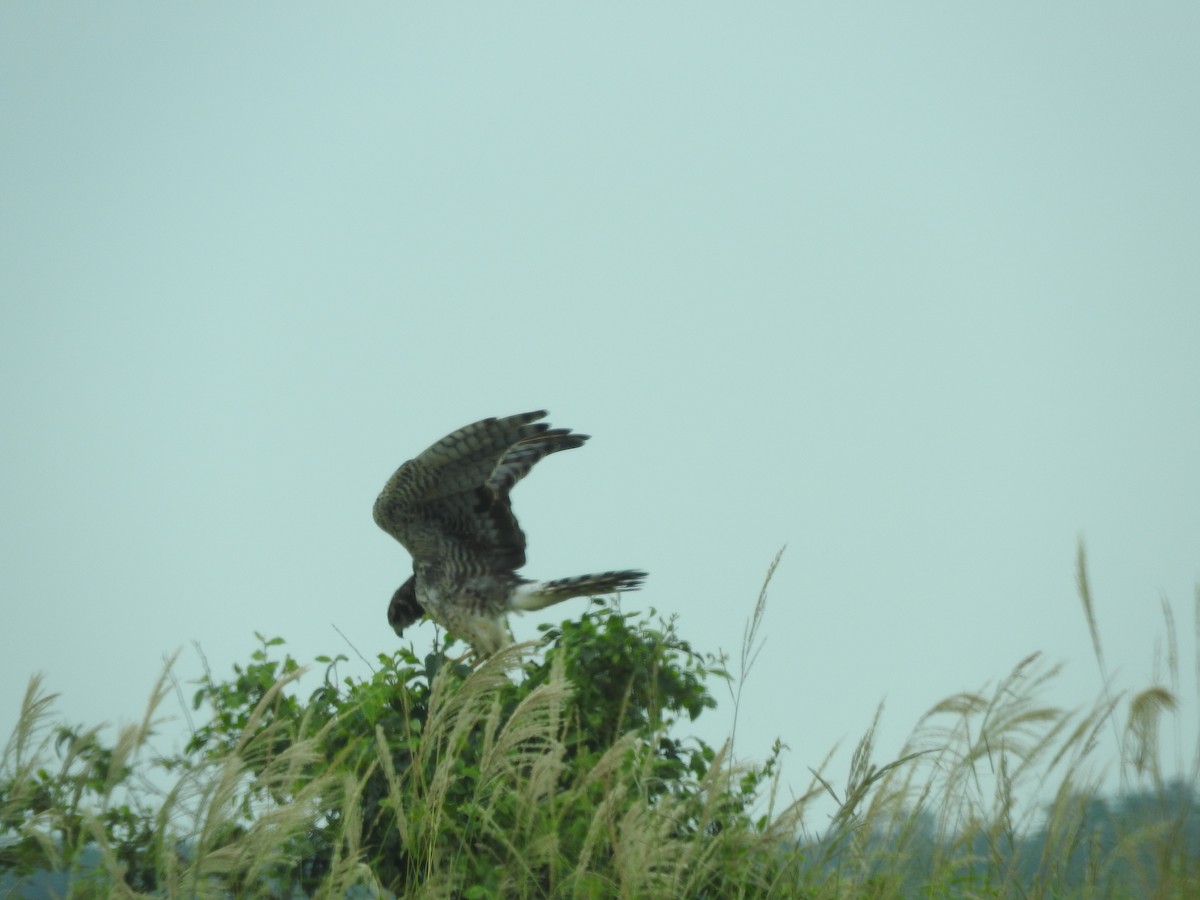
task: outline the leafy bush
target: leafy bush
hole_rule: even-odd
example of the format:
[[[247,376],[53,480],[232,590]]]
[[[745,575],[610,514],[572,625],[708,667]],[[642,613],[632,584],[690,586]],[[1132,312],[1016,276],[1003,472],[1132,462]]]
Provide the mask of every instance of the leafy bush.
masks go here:
[[[1032,654],[990,688],[946,697],[924,715],[895,761],[876,764],[876,718],[859,742],[840,786],[821,766],[806,792],[778,810],[780,744],[759,765],[736,765],[728,743],[717,749],[679,733],[714,704],[708,684],[726,680],[735,704],[755,658],[766,585],[744,634],[739,671],[731,678],[724,659],[698,654],[676,632],[675,623],[602,605],[544,632],[543,641],[510,647],[473,669],[452,658],[451,643],[421,660],[405,649],[379,657],[371,678],[339,678],[343,657],[318,659],[325,677],[304,697],[298,687],[303,668],[284,651],[281,638],[266,639],[227,680],[205,673],[191,699],[207,716],[179,753],[153,754],[154,717],[175,686],[167,666],[142,721],[123,727],[109,745],[99,729],[52,724],[39,676],[30,681],[20,720],[0,759],[0,896],[305,897],[868,897],[1200,896],[1200,754],[1186,777],[1167,778],[1159,765],[1162,721],[1177,712],[1180,669],[1173,618],[1165,605],[1167,687],[1155,683],[1133,695],[1111,694],[1081,549],[1080,594],[1104,686],[1100,701],[1083,711],[1060,710],[1042,699],[1059,670]],[[1113,802],[1102,800],[1088,764],[1109,728],[1120,737],[1122,783],[1138,785]],[[836,809],[819,835],[804,830],[804,815],[817,795],[834,797]],[[1045,811],[1022,798],[1048,794],[1053,796]]]
[[[723,754],[700,741],[676,737],[670,727],[716,705],[705,682],[724,673],[719,660],[695,653],[667,621],[652,627],[646,615],[598,605],[576,621],[545,629],[545,653],[515,645],[473,669],[449,657],[450,644],[420,661],[406,649],[380,658],[371,679],[335,678],[344,657],[322,658],[326,677],[305,701],[291,689],[302,668],[288,655],[275,657],[284,641],[259,637],[261,645],[227,682],[205,675],[193,700],[211,713],[180,754],[150,763],[178,780],[158,803],[115,804],[121,793],[137,793],[129,750],[149,733],[149,714],[140,734],[122,733],[116,749],[103,749],[95,732],[52,729],[63,763],[57,773],[24,770],[36,728],[15,737],[14,767],[0,786],[0,829],[13,838],[0,851],[0,867],[19,874],[45,869],[75,873],[75,890],[97,885],[98,872],[84,873],[79,852],[91,844],[104,849],[103,881],[137,892],[261,895],[342,893],[354,884],[377,894],[483,896],[735,895],[779,877],[781,834],[749,819],[759,785],[775,764],[736,771]],[[30,694],[25,722],[36,721],[47,700]]]

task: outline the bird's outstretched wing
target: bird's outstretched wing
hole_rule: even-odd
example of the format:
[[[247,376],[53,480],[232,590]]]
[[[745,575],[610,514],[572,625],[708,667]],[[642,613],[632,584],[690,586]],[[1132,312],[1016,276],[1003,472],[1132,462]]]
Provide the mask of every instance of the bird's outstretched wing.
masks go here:
[[[498,570],[513,570],[525,564],[525,538],[511,510],[508,492],[536,463],[550,453],[581,446],[588,436],[573,434],[567,429],[551,429],[539,420],[547,414],[543,410],[506,417],[484,419],[453,432],[401,466],[389,480],[375,502],[374,521],[407,548],[414,560],[468,557]]]
[[[507,496],[512,487],[526,475],[539,460],[552,453],[581,446],[591,435],[576,434],[567,429],[560,428],[547,430],[531,438],[526,439],[509,447],[489,478],[487,484],[497,496]]]

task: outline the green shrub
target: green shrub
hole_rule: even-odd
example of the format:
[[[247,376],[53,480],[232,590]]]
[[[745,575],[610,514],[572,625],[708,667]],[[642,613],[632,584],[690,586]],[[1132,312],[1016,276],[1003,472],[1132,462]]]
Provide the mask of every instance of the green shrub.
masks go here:
[[[759,764],[734,763],[730,742],[717,749],[681,734],[715,702],[708,685],[725,680],[736,704],[758,650],[766,586],[746,628],[737,675],[726,673],[725,659],[698,654],[676,633],[675,622],[595,605],[578,620],[543,629],[543,641],[510,647],[474,668],[452,658],[453,641],[421,660],[405,649],[379,656],[371,678],[338,677],[344,657],[317,659],[325,674],[314,690],[300,691],[301,666],[272,637],[223,680],[206,671],[191,700],[206,715],[180,752],[165,757],[152,752],[156,715],[176,685],[167,666],[141,722],[124,726],[109,744],[100,729],[53,724],[40,677],[32,678],[17,726],[0,759],[0,896],[716,898],[1200,896],[1200,811],[1195,796],[1198,760],[1187,776],[1167,778],[1159,763],[1162,723],[1178,712],[1179,654],[1170,610],[1165,605],[1167,681],[1130,695],[1111,694],[1081,551],[1080,591],[1104,686],[1099,702],[1081,711],[1059,710],[1042,699],[1059,672],[1032,654],[990,688],[946,697],[924,715],[895,761],[876,763],[877,712],[840,783],[821,765],[805,793],[778,808],[780,744]],[[1090,767],[1101,733],[1119,737],[1124,794],[1111,803],[1101,798]],[[818,835],[803,827],[817,795],[835,799],[835,810]],[[1026,798],[1053,796],[1045,811]]]
[[[63,764],[58,772],[7,770],[1,791],[4,833],[19,837],[0,850],[0,866],[16,874],[45,869],[73,873],[75,890],[97,883],[80,865],[79,850],[94,845],[104,850],[104,877],[133,892],[263,895],[339,893],[356,884],[380,894],[475,896],[729,895],[777,879],[781,864],[779,835],[749,820],[758,786],[774,766],[774,756],[762,767],[736,771],[721,752],[670,730],[715,705],[706,680],[725,675],[719,660],[695,653],[667,621],[651,626],[648,615],[597,605],[575,621],[544,629],[544,653],[532,644],[511,647],[473,669],[449,657],[450,644],[421,661],[404,649],[381,657],[371,679],[335,678],[342,657],[317,660],[326,666],[323,682],[303,701],[292,688],[302,669],[290,656],[274,657],[284,641],[259,637],[261,645],[227,682],[205,674],[193,702],[210,713],[180,754],[149,763],[178,780],[159,804],[115,805],[114,798],[135,788],[126,755],[102,747],[96,733],[54,729]],[[26,719],[36,722],[48,699],[33,690]],[[15,740],[28,754],[36,727]],[[123,733],[121,740],[132,748],[138,736]]]

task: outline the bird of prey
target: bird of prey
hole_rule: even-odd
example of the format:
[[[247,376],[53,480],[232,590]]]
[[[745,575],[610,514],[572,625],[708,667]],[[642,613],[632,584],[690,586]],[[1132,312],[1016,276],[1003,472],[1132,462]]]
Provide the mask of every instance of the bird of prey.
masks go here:
[[[589,437],[540,422],[548,413],[537,411],[500,418],[487,418],[453,432],[401,466],[388,481],[373,506],[374,521],[408,550],[413,559],[413,574],[395,593],[388,607],[388,620],[397,634],[425,615],[465,640],[482,657],[493,653],[512,640],[506,622],[509,611],[537,610],[569,598],[635,590],[647,575],[642,571],[624,570],[537,582],[515,574],[526,563],[526,539],[512,511],[508,492],[539,460],[552,453],[582,446]]]

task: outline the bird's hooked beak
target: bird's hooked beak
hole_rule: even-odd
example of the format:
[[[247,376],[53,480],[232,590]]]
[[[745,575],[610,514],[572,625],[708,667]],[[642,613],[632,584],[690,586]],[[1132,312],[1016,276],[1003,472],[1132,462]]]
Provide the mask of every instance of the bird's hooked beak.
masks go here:
[[[415,576],[411,576],[408,580],[397,589],[388,606],[388,621],[397,635],[402,637],[404,629],[420,619],[424,614],[424,610],[416,598],[415,585]]]

